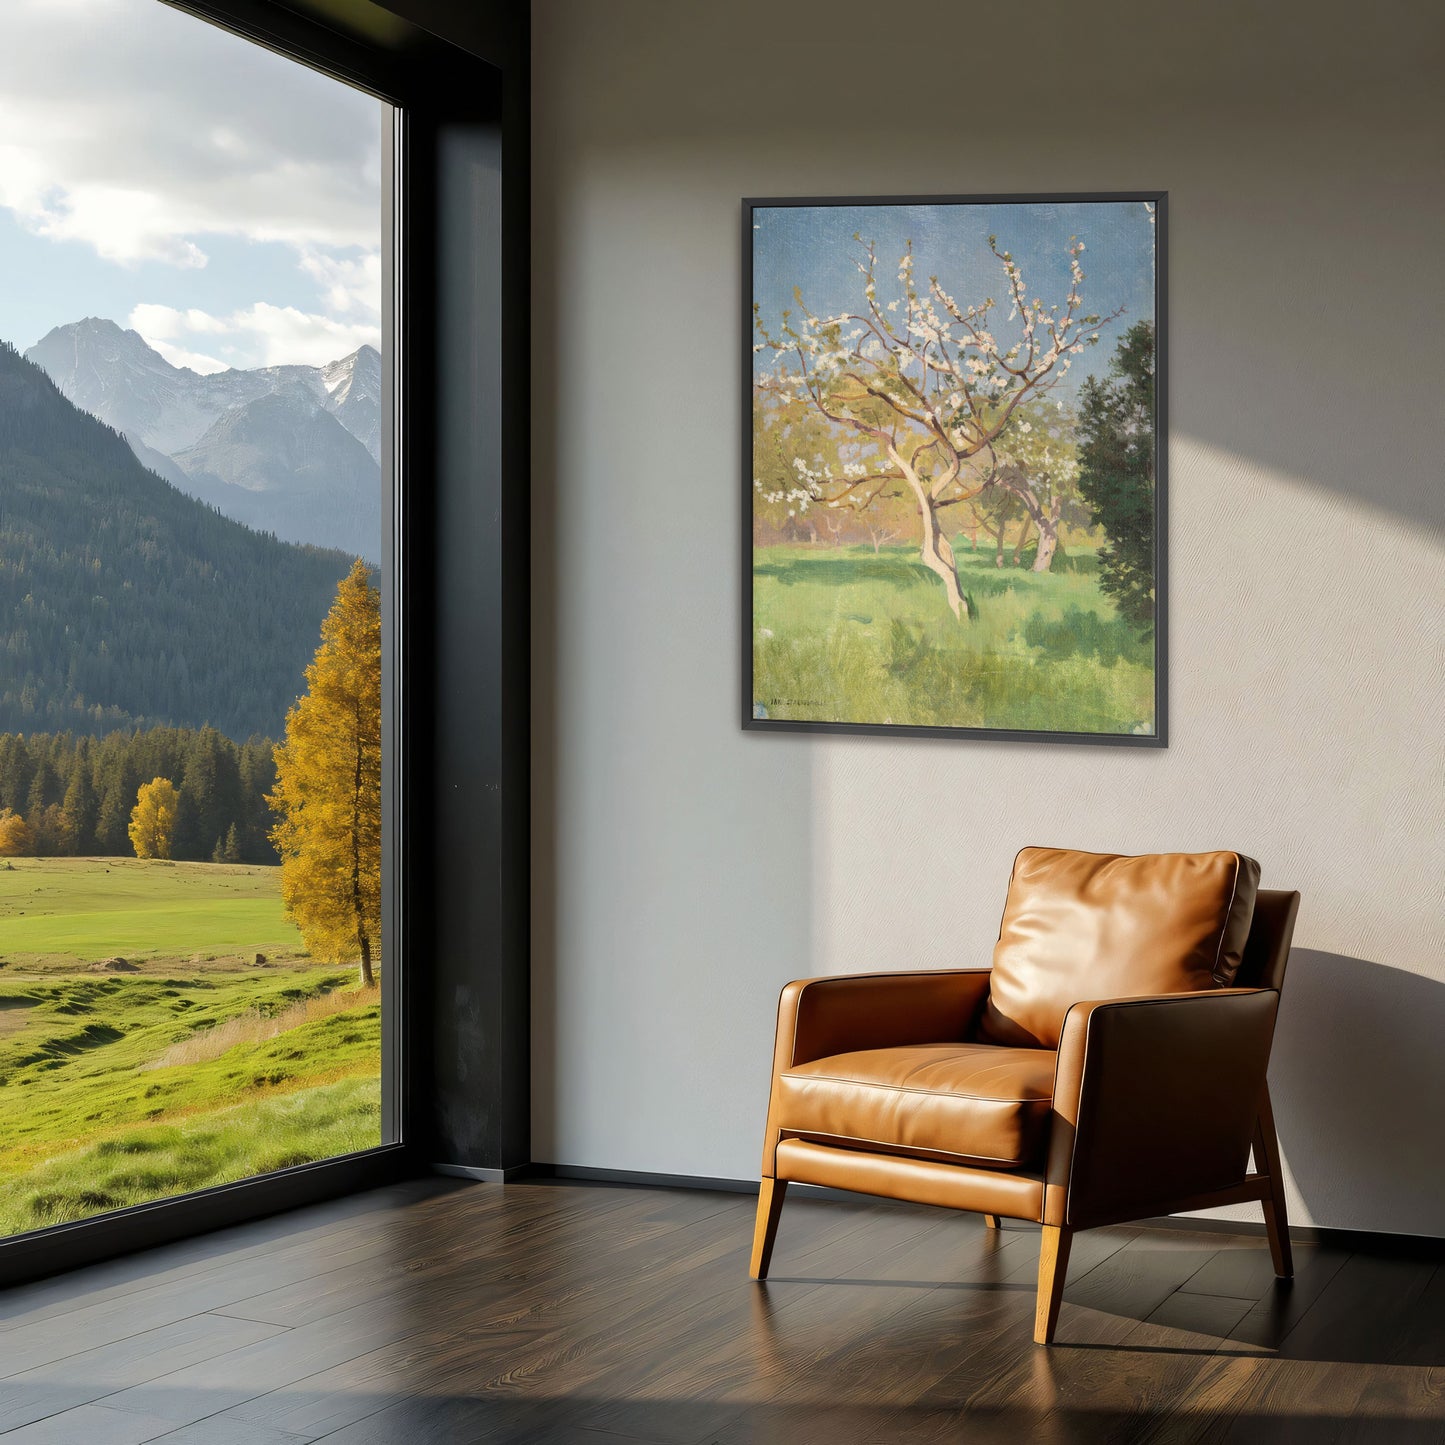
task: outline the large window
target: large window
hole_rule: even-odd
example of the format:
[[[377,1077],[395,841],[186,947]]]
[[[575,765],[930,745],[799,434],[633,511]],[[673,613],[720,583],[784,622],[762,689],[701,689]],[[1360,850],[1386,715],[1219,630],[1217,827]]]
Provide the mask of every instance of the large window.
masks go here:
[[[393,557],[389,236],[395,112],[377,99],[154,0],[8,0],[0,59],[0,666],[0,1235],[11,1235],[381,1145],[393,1127],[383,1083],[383,980],[394,961],[382,938],[391,743]]]

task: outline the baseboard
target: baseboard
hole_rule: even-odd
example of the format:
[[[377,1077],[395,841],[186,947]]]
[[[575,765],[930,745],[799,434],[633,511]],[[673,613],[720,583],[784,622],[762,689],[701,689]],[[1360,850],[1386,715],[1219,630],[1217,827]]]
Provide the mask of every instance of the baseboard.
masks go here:
[[[433,1163],[428,1166],[433,1174],[491,1183],[505,1183],[529,1176],[534,1166],[527,1164],[505,1168],[492,1168],[441,1163]]]
[[[535,1162],[507,1172],[507,1180],[549,1180],[631,1187],[696,1190],[757,1195],[758,1180],[684,1175]],[[1289,1231],[1292,1240],[1371,1254],[1394,1254],[1445,1259],[1445,1237],[1292,1225]],[[1265,1237],[1263,1221],[1244,1221],[1188,1216],[1159,1216],[1134,1221],[1137,1226],[1191,1232]],[[819,1186],[794,1184],[790,1188],[811,1198],[851,1202],[867,1197],[874,1203],[890,1203],[887,1199]],[[1005,1227],[1039,1228],[1022,1221],[1005,1221]]]
[[[1379,1231],[1355,1230],[1291,1224],[1288,1233],[1294,1242],[1324,1245],[1353,1252],[1375,1254],[1406,1254],[1413,1258],[1430,1257],[1445,1259],[1445,1238]],[[1178,1215],[1157,1217],[1136,1221],[1139,1226],[1169,1230],[1265,1237],[1267,1232],[1262,1221],[1235,1220]]]

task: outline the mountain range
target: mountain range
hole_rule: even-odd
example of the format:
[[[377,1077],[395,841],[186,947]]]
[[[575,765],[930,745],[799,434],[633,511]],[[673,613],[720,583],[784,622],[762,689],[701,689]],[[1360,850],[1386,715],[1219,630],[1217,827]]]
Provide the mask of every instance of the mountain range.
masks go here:
[[[380,466],[381,360],[370,345],[321,367],[287,365],[204,374],[172,365],[137,333],[103,318],[89,318],[52,329],[24,357],[44,370],[68,400],[120,433],[142,463],[184,492],[217,508],[223,515],[287,541],[337,548],[375,562],[380,561],[382,496]]]
[[[209,722],[234,739],[280,735],[288,707],[304,686],[304,672],[350,557],[340,551],[293,545],[229,519],[156,475],[117,432],[68,401],[41,369],[0,343],[0,658],[0,732],[105,732],[154,724],[197,726]],[[248,428],[275,422],[275,433],[294,437],[301,472],[329,486],[322,462],[334,428],[369,461],[365,448],[323,410],[319,423],[304,397],[287,389],[268,398],[284,416],[271,419],[260,396],[211,423],[205,436],[226,421],[230,429],[196,453],[227,447],[244,460],[249,454]]]

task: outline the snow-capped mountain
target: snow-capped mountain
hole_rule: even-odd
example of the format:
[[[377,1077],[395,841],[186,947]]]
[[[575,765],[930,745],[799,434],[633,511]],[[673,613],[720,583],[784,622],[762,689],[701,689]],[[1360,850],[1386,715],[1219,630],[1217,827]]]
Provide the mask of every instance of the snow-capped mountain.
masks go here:
[[[310,387],[296,382],[223,413],[194,445],[177,452],[172,460],[188,476],[190,493],[215,505],[223,514],[289,541],[341,548],[352,554],[378,560],[381,531],[381,480],[379,467],[361,442],[318,403]]]
[[[381,371],[379,354],[370,345],[323,367],[292,365],[204,374],[171,365],[137,333],[98,317],[53,329],[25,355],[43,368],[70,401],[123,433],[139,459],[176,486],[219,507],[224,514],[286,539],[339,547],[379,561],[381,508],[379,458]],[[257,403],[279,395],[284,403],[254,410]]]
[[[378,463],[380,457],[381,383],[381,356],[374,348],[364,345],[352,354],[321,368],[321,380],[328,397],[327,408],[367,449]]]

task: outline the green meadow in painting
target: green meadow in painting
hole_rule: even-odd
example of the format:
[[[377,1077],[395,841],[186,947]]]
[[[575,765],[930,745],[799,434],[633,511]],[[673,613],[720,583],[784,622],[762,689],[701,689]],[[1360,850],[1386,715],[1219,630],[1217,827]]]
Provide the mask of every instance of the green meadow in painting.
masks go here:
[[[890,204],[760,203],[752,207],[752,594],[751,721],[1001,731],[1160,743],[1159,654],[1156,250],[1160,223],[1157,200],[1134,197],[1081,202]]]

